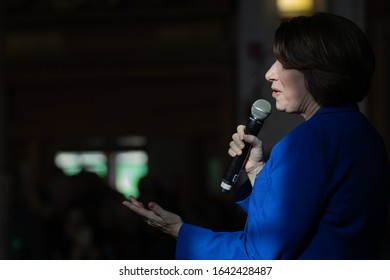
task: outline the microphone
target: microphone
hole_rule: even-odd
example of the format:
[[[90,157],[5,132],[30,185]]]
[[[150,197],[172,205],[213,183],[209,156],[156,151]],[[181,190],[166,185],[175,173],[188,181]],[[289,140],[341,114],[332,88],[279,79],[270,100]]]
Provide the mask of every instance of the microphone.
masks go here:
[[[252,104],[251,111],[251,115],[246,125],[245,132],[247,134],[257,136],[259,133],[264,121],[271,113],[271,106],[269,102],[263,99],[259,99]],[[231,161],[224,174],[220,187],[221,187],[221,191],[225,193],[229,192],[232,186],[237,180],[240,172],[246,160],[248,155],[251,148],[251,144],[245,143],[245,146],[242,151],[242,154],[231,159]]]

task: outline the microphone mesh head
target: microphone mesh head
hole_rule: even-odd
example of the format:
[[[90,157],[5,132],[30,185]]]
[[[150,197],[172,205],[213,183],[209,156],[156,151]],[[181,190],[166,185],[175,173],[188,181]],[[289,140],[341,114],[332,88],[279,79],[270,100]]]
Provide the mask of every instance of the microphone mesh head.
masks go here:
[[[271,113],[271,104],[267,101],[263,99],[258,99],[260,100],[255,101],[252,106],[251,111],[252,116],[258,119],[263,120],[267,118]]]

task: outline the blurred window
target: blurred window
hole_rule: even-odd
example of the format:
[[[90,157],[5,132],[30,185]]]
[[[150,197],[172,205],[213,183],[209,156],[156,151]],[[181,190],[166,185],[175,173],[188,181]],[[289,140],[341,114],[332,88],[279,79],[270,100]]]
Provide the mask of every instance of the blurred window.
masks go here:
[[[138,187],[139,180],[148,174],[148,154],[143,150],[125,150],[123,151],[114,151],[110,152],[96,151],[61,151],[56,154],[54,159],[55,165],[63,171],[66,175],[70,176],[78,174],[80,171],[84,170],[95,173],[100,177],[107,180],[111,186],[127,197],[131,195],[138,197],[139,194]]]

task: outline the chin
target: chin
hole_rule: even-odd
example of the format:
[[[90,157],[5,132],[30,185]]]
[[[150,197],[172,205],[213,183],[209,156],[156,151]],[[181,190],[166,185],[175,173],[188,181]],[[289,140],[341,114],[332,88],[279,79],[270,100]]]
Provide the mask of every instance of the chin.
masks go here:
[[[277,104],[275,106],[278,111],[286,111],[286,108]]]

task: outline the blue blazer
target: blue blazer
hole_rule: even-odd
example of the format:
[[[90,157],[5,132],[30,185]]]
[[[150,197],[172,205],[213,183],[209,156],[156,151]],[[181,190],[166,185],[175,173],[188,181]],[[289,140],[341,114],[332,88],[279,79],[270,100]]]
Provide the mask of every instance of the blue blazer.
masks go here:
[[[247,221],[243,231],[233,232],[218,232],[185,223],[180,229],[176,246],[176,259],[183,259],[321,259],[372,259],[379,258],[379,252],[387,224],[387,212],[389,200],[389,165],[386,148],[380,136],[358,109],[357,105],[340,107],[323,107],[311,118],[294,129],[273,147],[268,161],[256,179],[253,188],[247,184],[239,190],[245,197],[237,203],[247,212]]]

